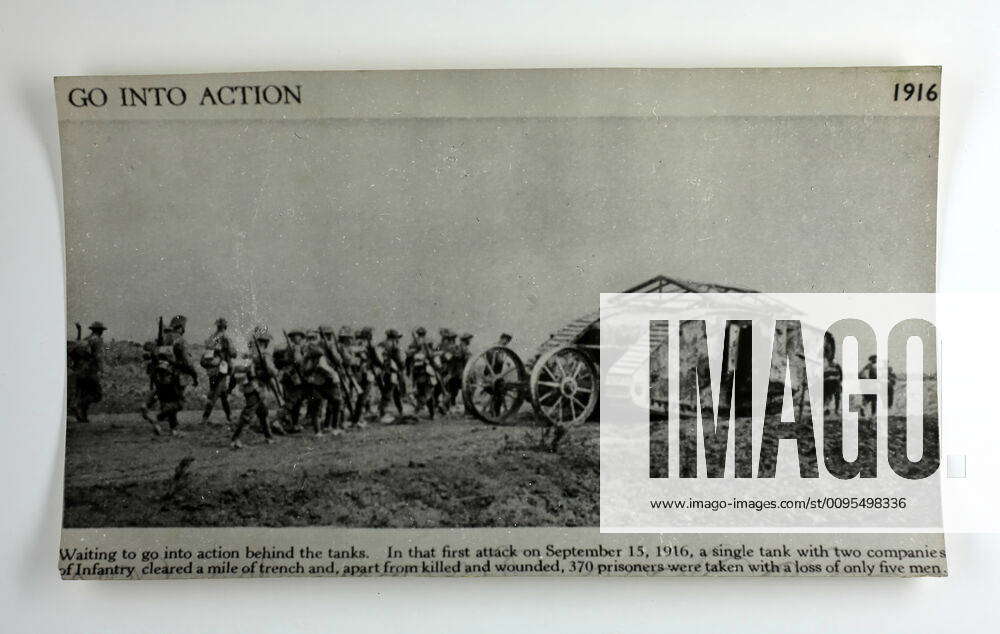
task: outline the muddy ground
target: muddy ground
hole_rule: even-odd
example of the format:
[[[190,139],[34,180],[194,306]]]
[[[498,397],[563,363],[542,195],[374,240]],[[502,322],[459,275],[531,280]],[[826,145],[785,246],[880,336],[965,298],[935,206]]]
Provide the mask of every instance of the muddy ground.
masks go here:
[[[224,419],[217,411],[210,426],[201,426],[199,411],[182,412],[183,437],[154,436],[146,423],[136,414],[97,414],[87,425],[68,420],[64,527],[277,526],[404,527],[555,526],[597,526],[599,519],[599,441],[597,423],[574,430],[555,455],[543,449],[541,431],[527,412],[515,425],[491,426],[460,414],[413,424],[372,424],[365,430],[351,430],[340,436],[317,439],[308,433],[282,438],[274,445],[266,445],[262,436],[248,429],[244,434],[244,449],[231,451]]]

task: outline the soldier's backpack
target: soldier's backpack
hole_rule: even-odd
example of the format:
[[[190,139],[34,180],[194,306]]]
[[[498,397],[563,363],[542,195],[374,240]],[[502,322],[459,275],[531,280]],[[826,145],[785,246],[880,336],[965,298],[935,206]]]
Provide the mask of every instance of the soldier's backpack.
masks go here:
[[[219,338],[215,337],[211,337],[205,341],[205,349],[200,359],[200,363],[201,367],[207,370],[215,369],[219,367],[221,362],[221,358],[217,353],[220,346]]]
[[[155,347],[153,354],[153,372],[154,380],[160,383],[168,383],[173,381],[177,378],[174,364],[175,358],[173,346],[166,343]]]

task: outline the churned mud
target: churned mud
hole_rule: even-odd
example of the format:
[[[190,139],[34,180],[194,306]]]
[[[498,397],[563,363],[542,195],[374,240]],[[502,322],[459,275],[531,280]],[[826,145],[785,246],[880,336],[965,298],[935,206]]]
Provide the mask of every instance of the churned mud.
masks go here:
[[[553,526],[597,526],[599,521],[599,444],[597,424],[588,424],[573,431],[554,454],[542,447],[542,433],[527,413],[518,424],[498,428],[458,415],[410,424],[372,424],[367,428],[318,439],[306,432],[266,445],[261,435],[245,430],[243,450],[231,451],[222,412],[215,412],[212,426],[202,426],[197,411],[182,413],[183,437],[153,436],[150,426],[135,414],[96,414],[87,425],[68,420],[64,526],[71,527],[272,526],[402,527]]]

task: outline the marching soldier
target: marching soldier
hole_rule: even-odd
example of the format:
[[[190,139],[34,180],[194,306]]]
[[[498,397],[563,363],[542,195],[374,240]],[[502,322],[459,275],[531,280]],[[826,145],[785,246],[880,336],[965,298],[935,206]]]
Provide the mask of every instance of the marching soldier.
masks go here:
[[[832,415],[839,417],[841,413],[841,401],[843,374],[842,368],[840,364],[836,363],[835,358],[831,356],[824,361],[824,392],[826,400],[824,403],[824,410],[829,409]]]
[[[359,385],[358,394],[355,400],[352,423],[360,426],[363,422],[362,418],[369,413],[371,407],[370,398],[372,387],[376,384],[377,368],[377,356],[375,348],[372,342],[372,328],[366,326],[356,332],[352,352],[357,363],[355,376]]]
[[[152,417],[150,413],[155,406],[158,400],[157,396],[156,377],[158,363],[156,354],[157,344],[157,340],[151,340],[143,343],[143,359],[145,362],[145,371],[148,378],[149,390],[140,411],[142,418],[151,425],[154,433],[159,435],[161,431],[155,420]],[[166,333],[169,330],[165,328],[162,334]]]
[[[231,377],[230,373],[232,362],[235,357],[235,348],[232,341],[226,333],[228,326],[227,319],[219,317],[216,321],[216,331],[205,342],[205,352],[201,360],[202,367],[207,371],[209,382],[208,396],[202,419],[202,424],[208,424],[215,402],[220,400],[226,419],[227,423],[231,423],[231,412],[228,395],[232,388]]]
[[[414,392],[414,414],[418,414],[421,408],[427,406],[429,417],[433,421],[438,405],[438,391],[440,387],[436,370],[433,366],[433,350],[426,338],[426,329],[421,326],[414,330],[412,339],[407,349],[405,363],[406,370],[412,381]]]
[[[447,414],[455,404],[461,385],[461,375],[464,368],[464,363],[458,364],[459,347],[456,333],[447,328],[442,328],[439,332],[441,338],[436,351],[436,357],[438,361],[442,380],[442,386],[441,408],[443,413]]]
[[[361,390],[359,376],[361,372],[361,363],[355,349],[354,332],[349,326],[343,326],[339,331],[336,346],[336,350],[340,359],[340,367],[343,377],[343,398],[348,399],[348,411],[353,407],[357,407],[357,397]],[[351,423],[354,427],[363,428],[367,426],[358,413],[353,412],[351,416]]]
[[[104,369],[104,349],[103,334],[106,329],[102,322],[96,321],[89,326],[91,334],[86,337],[81,344],[74,346],[71,352],[71,359],[75,391],[75,412],[77,420],[82,423],[89,423],[89,409],[92,404],[99,402],[103,399],[103,390],[101,380]]]
[[[160,406],[160,411],[157,416],[157,422],[167,422],[172,435],[179,436],[177,416],[183,406],[183,394],[185,387],[182,376],[190,377],[193,385],[198,386],[197,373],[190,360],[184,335],[187,319],[182,315],[177,315],[171,319],[169,329],[164,334],[156,349],[157,364],[155,373],[156,393]],[[159,435],[160,429],[158,423],[153,429]]]
[[[306,334],[306,341],[303,351],[303,378],[308,387],[306,398],[307,419],[311,422],[316,438],[323,437],[325,428],[329,428],[335,433],[339,432],[338,428],[342,398],[342,390],[340,374],[334,366],[340,362],[339,356],[325,338],[332,334],[332,327],[321,326],[319,330],[309,330]]]
[[[301,429],[299,421],[302,407],[306,400],[309,388],[303,379],[302,369],[303,359],[303,348],[302,343],[305,336],[304,330],[297,328],[293,328],[286,333],[287,344],[285,349],[276,352],[274,356],[274,363],[280,374],[280,382],[284,397],[284,405],[278,415],[278,421],[274,426],[274,430],[278,433],[298,433]]]
[[[376,359],[381,371],[378,378],[380,391],[379,416],[384,421],[388,404],[391,399],[394,403],[399,415],[403,416],[402,396],[405,391],[405,386],[403,374],[405,365],[399,345],[399,340],[403,337],[397,330],[389,328],[386,332],[386,338],[376,346]]]
[[[449,408],[455,407],[457,401],[457,396],[461,393],[463,373],[466,366],[471,356],[471,352],[470,347],[473,335],[469,333],[463,333],[455,350],[452,361],[453,367],[452,374],[453,385],[450,393]]]
[[[268,410],[263,396],[267,389],[275,390],[279,373],[274,363],[269,347],[271,336],[265,329],[256,329],[251,333],[250,340],[249,362],[244,368],[239,368],[243,377],[241,388],[245,401],[245,405],[238,418],[234,432],[231,438],[231,448],[237,450],[243,446],[239,439],[245,426],[257,420],[268,444],[273,444],[275,440],[268,419]]]
[[[873,394],[863,394],[862,412],[867,414],[870,418],[875,418],[877,414],[877,396]],[[871,355],[868,359],[868,363],[863,367],[858,378],[867,379],[877,379],[877,355]]]

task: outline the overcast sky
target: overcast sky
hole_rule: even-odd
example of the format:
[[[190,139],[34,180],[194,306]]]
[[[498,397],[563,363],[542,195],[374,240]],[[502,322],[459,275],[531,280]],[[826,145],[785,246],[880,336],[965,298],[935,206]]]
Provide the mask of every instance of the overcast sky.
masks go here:
[[[874,117],[712,118],[646,118],[444,119],[272,121],[64,122],[68,322],[105,321],[111,338],[141,341],[154,336],[157,315],[187,314],[191,341],[207,336],[216,317],[225,315],[238,335],[261,322],[277,329],[323,322],[408,330],[420,324],[435,332],[440,325],[476,334],[479,345],[493,342],[501,330],[511,332],[519,349],[529,351],[561,324],[598,307],[599,292],[617,292],[657,274],[777,291],[928,291],[934,288],[936,133],[931,119]]]

